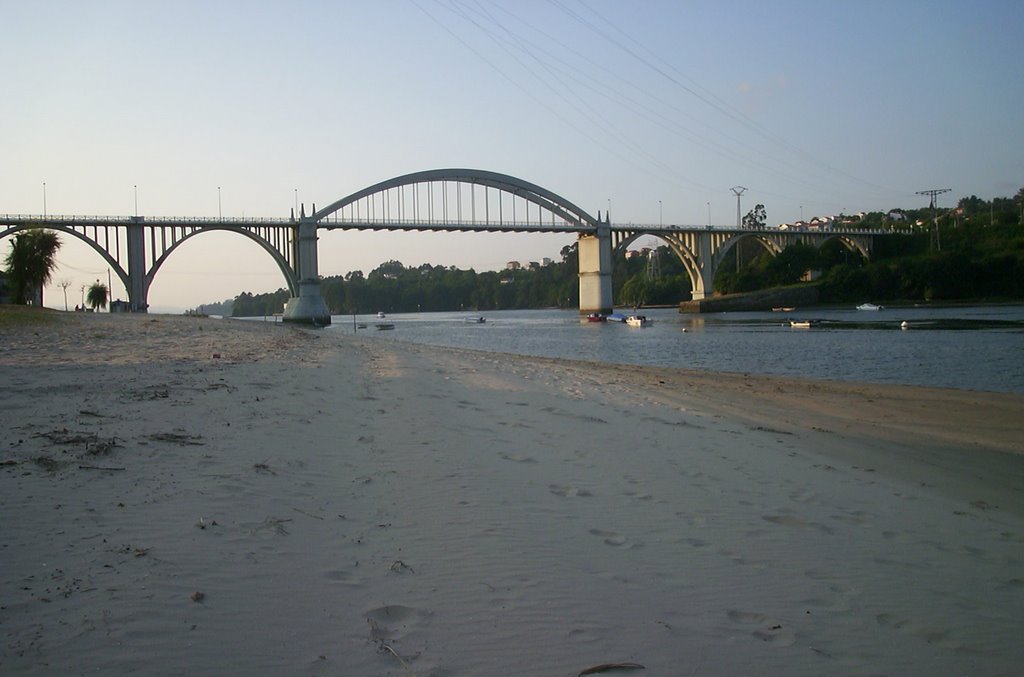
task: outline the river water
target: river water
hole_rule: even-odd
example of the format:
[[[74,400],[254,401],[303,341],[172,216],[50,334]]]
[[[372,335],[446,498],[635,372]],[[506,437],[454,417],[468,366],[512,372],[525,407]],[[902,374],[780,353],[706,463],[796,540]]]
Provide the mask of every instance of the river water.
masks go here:
[[[760,374],[1024,393],[1024,305],[940,307],[924,306],[887,308],[876,312],[844,308],[814,308],[806,311],[697,314],[680,314],[674,309],[646,309],[641,312],[654,320],[650,326],[635,329],[620,323],[587,323],[574,311],[545,310],[485,312],[483,325],[465,322],[472,313],[435,313],[393,314],[382,320],[375,316],[335,316],[330,331],[358,331],[377,339],[550,357],[619,363]],[[790,327],[789,319],[818,321],[811,329]],[[394,330],[376,330],[376,323],[394,324]],[[363,322],[367,329],[355,329]]]

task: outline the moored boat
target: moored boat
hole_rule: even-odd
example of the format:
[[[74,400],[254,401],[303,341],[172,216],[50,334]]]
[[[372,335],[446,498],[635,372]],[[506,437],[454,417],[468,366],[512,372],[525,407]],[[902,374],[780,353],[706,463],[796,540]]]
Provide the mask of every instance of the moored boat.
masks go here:
[[[817,325],[819,323],[815,320],[790,320],[790,327],[795,328],[811,328]]]
[[[586,320],[589,322],[605,322],[607,318],[605,315],[598,313],[591,313],[586,316]]]
[[[471,316],[464,318],[464,322],[472,324],[481,324],[486,322],[486,318],[482,316]]]
[[[870,303],[864,303],[857,306],[856,307],[857,310],[866,311],[879,311],[884,309],[883,306]]]
[[[643,315],[631,315],[626,318],[626,324],[633,327],[641,327],[649,325],[652,321]]]
[[[396,326],[392,323],[375,323],[374,327],[378,330],[393,330]]]
[[[620,313],[612,313],[606,316],[606,321],[611,322],[618,322],[622,323],[626,321],[626,316]]]

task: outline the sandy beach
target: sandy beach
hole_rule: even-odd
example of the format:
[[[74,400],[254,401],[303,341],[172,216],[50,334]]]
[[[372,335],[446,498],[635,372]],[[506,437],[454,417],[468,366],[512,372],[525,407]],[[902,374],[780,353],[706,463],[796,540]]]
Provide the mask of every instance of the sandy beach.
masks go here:
[[[616,366],[407,345],[335,328],[317,331],[264,323],[177,316],[48,313],[39,319],[0,319],[0,640],[0,673],[6,674],[515,675],[725,675],[1013,675],[1024,659],[1024,396]]]

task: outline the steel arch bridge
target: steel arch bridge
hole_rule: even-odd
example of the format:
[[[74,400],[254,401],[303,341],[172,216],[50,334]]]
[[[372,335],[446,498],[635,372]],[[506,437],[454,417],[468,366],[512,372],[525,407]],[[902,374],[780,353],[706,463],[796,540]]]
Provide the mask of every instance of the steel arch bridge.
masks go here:
[[[285,279],[291,296],[285,309],[285,320],[316,324],[330,324],[330,313],[319,291],[318,230],[354,230],[563,233],[577,236],[579,257],[580,313],[612,311],[611,271],[614,254],[644,235],[662,238],[683,263],[689,275],[694,299],[712,293],[714,276],[729,250],[742,239],[752,238],[776,255],[788,244],[804,242],[818,246],[834,238],[869,259],[876,231],[780,231],[776,229],[725,229],[695,226],[614,225],[606,213],[604,221],[550,190],[512,176],[483,170],[452,168],[411,173],[374,184],[306,214],[305,207],[287,219],[261,218],[237,219],[209,218],[0,215],[0,238],[31,228],[50,228],[80,238],[100,254],[128,290],[130,308],[144,312],[148,307],[148,291],[163,262],[184,242],[205,232],[229,230],[250,238],[272,257]]]

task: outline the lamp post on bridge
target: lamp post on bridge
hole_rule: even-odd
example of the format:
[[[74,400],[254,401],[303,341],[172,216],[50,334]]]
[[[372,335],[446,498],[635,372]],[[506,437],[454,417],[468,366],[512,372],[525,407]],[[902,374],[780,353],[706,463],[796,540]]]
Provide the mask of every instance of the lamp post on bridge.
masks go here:
[[[659,228],[663,227],[663,209],[662,200],[659,200]]]
[[[708,201],[707,204],[707,215],[708,213],[707,225],[710,230],[711,226],[711,210],[710,201]]]
[[[137,185],[133,185],[134,197],[134,216],[138,218],[138,210],[137,189]]]
[[[46,181],[42,182],[43,196],[43,217],[45,220],[47,212],[46,189]]]
[[[221,187],[219,186],[217,187],[218,193],[218,220],[222,220],[222,216],[221,195]]]

